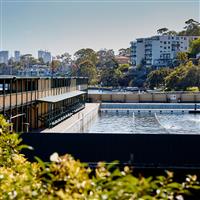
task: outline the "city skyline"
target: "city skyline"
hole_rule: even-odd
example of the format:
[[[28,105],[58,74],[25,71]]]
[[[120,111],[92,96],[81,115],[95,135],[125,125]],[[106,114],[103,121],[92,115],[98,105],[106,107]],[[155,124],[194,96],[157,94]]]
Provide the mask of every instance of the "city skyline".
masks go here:
[[[1,41],[0,50],[8,50],[12,52],[11,56],[15,50],[19,50],[22,54],[26,53],[30,53],[37,58],[37,51],[41,49],[45,49],[51,52],[53,56],[66,52],[72,54],[76,51],[82,48],[90,48],[97,50],[104,48],[117,50],[121,48],[125,48],[130,47],[130,42],[138,38],[156,34],[156,30],[163,27],[166,27],[172,30],[180,31],[184,27],[184,23],[187,19],[192,18],[199,21],[199,1],[180,1],[182,0],[170,1],[126,1],[122,2],[118,1],[87,1],[81,0],[72,2],[72,1],[22,1],[1,0]]]

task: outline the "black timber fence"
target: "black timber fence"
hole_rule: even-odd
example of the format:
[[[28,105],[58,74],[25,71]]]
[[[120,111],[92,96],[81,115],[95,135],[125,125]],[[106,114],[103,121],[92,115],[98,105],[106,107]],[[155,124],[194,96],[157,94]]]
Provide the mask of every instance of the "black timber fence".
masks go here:
[[[24,145],[25,144],[32,146],[35,150],[25,150],[23,151],[29,160],[34,160],[34,155],[45,161],[49,161],[49,158],[52,153],[56,152],[60,155],[68,153],[83,162],[86,162],[91,164],[95,164],[100,161],[113,162],[111,161],[117,160],[122,164],[130,164],[137,168],[148,168],[193,169],[200,169],[200,135],[166,134],[105,134],[85,133],[83,134],[77,133],[25,133],[22,136]]]

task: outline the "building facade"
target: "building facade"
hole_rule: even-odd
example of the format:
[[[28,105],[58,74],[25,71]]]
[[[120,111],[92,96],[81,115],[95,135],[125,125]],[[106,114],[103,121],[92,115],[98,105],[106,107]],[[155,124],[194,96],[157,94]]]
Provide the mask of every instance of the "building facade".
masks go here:
[[[39,50],[38,53],[38,59],[42,59],[44,63],[50,63],[52,59],[51,53],[47,51]]]
[[[37,129],[51,128],[80,110],[84,108],[85,103],[87,94],[87,85],[88,79],[79,77],[80,78],[67,78],[59,77],[53,78],[45,77],[41,78],[35,77],[26,77],[4,76],[0,76],[0,113],[4,115],[8,121],[13,124],[13,130],[20,132],[36,131]]]
[[[20,62],[20,51],[14,51],[14,61],[16,62]]]
[[[140,38],[135,41],[131,42],[131,63],[133,66],[137,66],[141,64],[142,63],[149,67],[151,66],[162,67],[171,65],[174,60],[176,57],[178,52],[188,52],[189,50],[189,46],[191,41],[199,38],[199,36],[173,36],[163,35],[161,36],[155,36],[147,38]]]
[[[7,51],[0,51],[0,65],[1,63],[8,64],[9,54],[9,52]]]

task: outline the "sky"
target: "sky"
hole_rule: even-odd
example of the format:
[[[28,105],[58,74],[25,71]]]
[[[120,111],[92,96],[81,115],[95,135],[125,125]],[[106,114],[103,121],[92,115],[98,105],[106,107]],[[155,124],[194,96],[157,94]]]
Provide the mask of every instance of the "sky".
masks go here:
[[[11,56],[15,50],[20,50],[22,54],[30,53],[37,57],[37,51],[41,49],[48,50],[54,55],[61,54],[65,52],[74,53],[79,49],[84,48],[92,48],[96,50],[104,48],[117,50],[121,48],[126,48],[130,46],[130,41],[134,40],[139,37],[145,37],[155,35],[157,29],[166,27],[172,30],[180,31],[184,26],[184,22],[188,19],[192,18],[196,20],[200,21],[200,0],[0,0],[0,50],[9,50]]]

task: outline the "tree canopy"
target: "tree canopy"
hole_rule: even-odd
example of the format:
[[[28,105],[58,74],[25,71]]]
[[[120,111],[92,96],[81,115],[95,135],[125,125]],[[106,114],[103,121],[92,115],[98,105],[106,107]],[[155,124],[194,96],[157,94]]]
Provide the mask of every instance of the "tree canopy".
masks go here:
[[[185,90],[189,87],[196,87],[200,88],[200,66],[198,65],[194,65],[191,61],[184,65],[182,65],[174,69],[166,78],[166,88],[170,89],[171,90]]]
[[[186,29],[182,31],[178,34],[180,35],[187,36],[200,36],[200,24],[199,22],[194,20],[195,19],[190,19],[186,21],[185,22],[186,26],[183,28]]]
[[[152,89],[154,89],[154,87],[158,88],[164,86],[165,86],[165,78],[171,73],[172,69],[166,68],[160,68],[162,69],[155,70],[149,73],[147,77],[147,82],[148,86]]]
[[[195,56],[200,53],[200,38],[196,39],[198,40],[193,40],[190,46],[190,53],[191,53],[193,57],[197,57]]]
[[[96,53],[93,49],[87,48],[85,49],[81,49],[77,51],[74,55],[76,58],[76,62],[74,62],[78,65],[85,60],[90,60],[95,66],[97,62],[97,57]]]
[[[97,82],[97,73],[96,66],[89,60],[85,60],[83,61],[79,64],[79,68],[78,72],[79,76],[88,77],[89,84],[92,85],[96,84]]]

